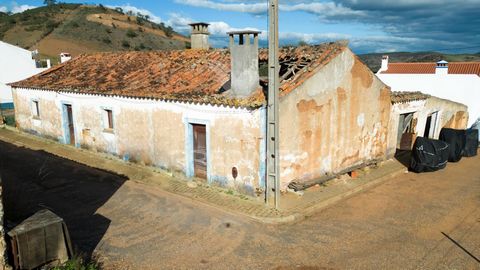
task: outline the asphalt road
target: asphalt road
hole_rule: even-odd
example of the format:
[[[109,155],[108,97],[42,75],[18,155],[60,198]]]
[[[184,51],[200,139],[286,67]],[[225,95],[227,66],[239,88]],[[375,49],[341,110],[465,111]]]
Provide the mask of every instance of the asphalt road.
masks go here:
[[[177,197],[151,186],[129,181],[125,177],[96,169],[40,151],[36,151],[0,142],[0,166],[4,189],[6,216],[11,226],[43,207],[50,208],[66,220],[76,252],[88,255],[92,254],[103,263],[105,269],[480,269],[480,157],[465,158],[440,172],[421,174],[408,173],[394,178],[381,185],[340,202],[295,224],[265,225],[197,203],[192,200]]]

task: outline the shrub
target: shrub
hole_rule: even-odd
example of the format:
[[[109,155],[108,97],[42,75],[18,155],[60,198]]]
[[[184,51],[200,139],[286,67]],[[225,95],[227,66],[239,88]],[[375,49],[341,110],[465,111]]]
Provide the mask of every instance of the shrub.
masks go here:
[[[138,17],[136,17],[136,21],[138,25],[143,25],[144,24],[144,20],[142,18]]]
[[[77,22],[73,22],[72,25],[73,28],[78,28],[80,26]]]
[[[80,258],[73,258],[65,263],[65,264],[61,266],[55,267],[51,270],[98,270],[99,268],[94,262],[86,263]]]
[[[137,36],[137,33],[131,29],[128,29],[126,33],[126,36],[130,38],[133,38]]]
[[[115,10],[117,12],[120,14],[124,14],[123,9],[119,7],[116,7]]]
[[[130,45],[128,41],[124,40],[122,42],[122,47],[126,48],[130,48]]]
[[[106,37],[102,39],[103,42],[107,44],[111,44],[112,43],[110,39],[111,38]]]
[[[174,32],[172,27],[169,26],[165,28],[164,31],[167,37],[172,37]]]

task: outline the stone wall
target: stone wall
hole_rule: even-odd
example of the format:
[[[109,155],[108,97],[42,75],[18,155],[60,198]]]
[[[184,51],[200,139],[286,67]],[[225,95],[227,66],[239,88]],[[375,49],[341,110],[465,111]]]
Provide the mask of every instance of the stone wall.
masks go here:
[[[326,174],[333,174],[366,161],[387,158],[387,136],[391,105],[389,90],[348,48],[296,89],[281,99],[280,110],[280,147],[282,188],[286,187],[290,181],[303,181],[322,177]]]

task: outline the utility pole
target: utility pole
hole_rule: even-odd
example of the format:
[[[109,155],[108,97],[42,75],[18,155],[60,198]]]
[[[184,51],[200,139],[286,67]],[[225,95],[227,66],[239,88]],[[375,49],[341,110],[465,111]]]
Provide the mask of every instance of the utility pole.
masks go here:
[[[269,53],[268,64],[269,68],[268,73],[268,92],[267,115],[267,122],[268,120],[267,130],[267,202],[269,202],[273,191],[274,203],[275,208],[279,209],[280,187],[279,154],[279,82],[278,39],[278,0],[269,0]]]

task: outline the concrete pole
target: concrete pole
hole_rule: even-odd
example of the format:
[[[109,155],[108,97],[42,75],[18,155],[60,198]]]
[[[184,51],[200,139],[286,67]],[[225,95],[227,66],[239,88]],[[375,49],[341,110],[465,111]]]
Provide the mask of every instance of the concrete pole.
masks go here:
[[[279,209],[280,189],[279,153],[279,78],[279,66],[278,55],[279,51],[278,44],[278,0],[269,0],[269,53],[268,64],[269,68],[268,75],[268,93],[267,116],[268,121],[267,130],[267,190],[266,194],[268,203],[273,191],[274,203],[275,208]]]

